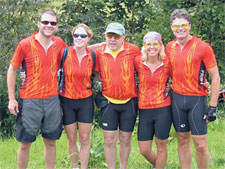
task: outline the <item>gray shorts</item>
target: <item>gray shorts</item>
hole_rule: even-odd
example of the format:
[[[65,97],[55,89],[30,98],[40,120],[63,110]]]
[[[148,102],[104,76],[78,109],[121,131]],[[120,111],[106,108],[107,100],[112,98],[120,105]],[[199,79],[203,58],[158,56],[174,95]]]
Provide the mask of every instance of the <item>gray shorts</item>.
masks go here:
[[[52,96],[52,97],[41,99],[20,99],[19,104],[19,112],[16,119],[16,139],[21,142],[27,143],[35,141],[39,131],[41,131],[42,137],[53,140],[56,140],[60,138],[62,131],[62,111],[60,105],[59,97],[57,96]]]

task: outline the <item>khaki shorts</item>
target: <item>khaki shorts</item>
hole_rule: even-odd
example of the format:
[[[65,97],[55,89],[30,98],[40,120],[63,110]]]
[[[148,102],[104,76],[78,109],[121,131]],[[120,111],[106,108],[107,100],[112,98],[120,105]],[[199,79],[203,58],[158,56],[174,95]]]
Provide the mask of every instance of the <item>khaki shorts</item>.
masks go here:
[[[52,97],[41,99],[20,99],[19,104],[19,112],[16,119],[16,137],[18,141],[27,143],[35,141],[38,134],[41,131],[42,136],[47,139],[56,140],[60,138],[62,131],[62,111],[60,105],[59,97],[57,96],[52,96]]]

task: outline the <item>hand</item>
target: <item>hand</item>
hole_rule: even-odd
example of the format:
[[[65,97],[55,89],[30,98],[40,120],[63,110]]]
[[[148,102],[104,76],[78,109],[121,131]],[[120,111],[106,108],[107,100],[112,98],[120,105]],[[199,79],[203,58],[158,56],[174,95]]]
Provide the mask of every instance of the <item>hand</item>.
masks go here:
[[[26,80],[26,72],[22,70],[21,72],[20,70],[20,75],[21,81],[23,84]]]
[[[216,120],[217,114],[217,112],[216,107],[210,106],[205,114],[204,119],[207,119],[207,122],[211,122],[215,120]]]
[[[18,102],[15,100],[9,100],[8,108],[11,114],[16,115],[17,115],[17,114],[19,111],[18,106]]]

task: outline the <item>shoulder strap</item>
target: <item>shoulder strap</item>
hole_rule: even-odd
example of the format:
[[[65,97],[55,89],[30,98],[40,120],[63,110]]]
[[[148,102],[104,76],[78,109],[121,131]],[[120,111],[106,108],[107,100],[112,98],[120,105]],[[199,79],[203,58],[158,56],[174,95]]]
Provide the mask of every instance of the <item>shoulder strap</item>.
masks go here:
[[[91,88],[93,88],[93,84],[94,86],[93,81],[93,80],[95,76],[95,72],[96,58],[96,54],[95,50],[91,50],[91,53],[93,61],[92,74],[90,78],[91,80]]]
[[[62,91],[64,84],[64,77],[65,79],[64,75],[65,77],[64,70],[64,63],[66,59],[68,52],[68,48],[67,46],[64,50],[63,56],[60,67],[60,74],[59,87],[58,92],[62,92]]]
[[[64,69],[64,63],[67,56],[68,51],[68,47],[67,46],[64,50],[63,58],[62,59],[61,64],[61,68]]]

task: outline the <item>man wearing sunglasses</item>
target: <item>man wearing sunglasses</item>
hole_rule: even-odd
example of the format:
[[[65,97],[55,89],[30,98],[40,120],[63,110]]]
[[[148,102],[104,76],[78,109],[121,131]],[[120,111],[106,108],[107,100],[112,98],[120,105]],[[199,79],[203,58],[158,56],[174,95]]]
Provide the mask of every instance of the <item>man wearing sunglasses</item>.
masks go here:
[[[131,146],[131,135],[136,121],[137,111],[137,91],[135,81],[134,65],[134,61],[135,57],[141,55],[139,48],[135,45],[125,41],[125,30],[124,26],[119,23],[113,22],[108,25],[106,29],[105,34],[106,43],[100,46],[96,50],[97,57],[96,70],[100,73],[102,84],[102,95],[110,102],[103,108],[101,108],[102,123],[102,127],[104,131],[104,150],[107,164],[109,169],[116,169],[116,155],[117,129],[119,125],[119,134],[120,146],[119,150],[120,154],[120,168],[125,169],[127,164]]]
[[[180,163],[182,169],[191,169],[192,152],[190,143],[190,139],[192,138],[196,152],[196,159],[198,168],[203,168],[205,169],[209,167],[209,153],[207,143],[207,123],[216,120],[216,109],[219,92],[220,80],[216,59],[212,47],[207,43],[190,34],[191,24],[191,18],[188,12],[183,9],[178,9],[172,12],[170,22],[171,20],[171,28],[176,39],[168,43],[166,49],[166,53],[172,65],[172,87],[173,91],[172,98],[172,104],[173,124],[178,135],[178,151]],[[206,79],[205,75],[206,69],[211,78],[211,98],[209,102],[209,109],[207,106],[207,88],[205,85]]]
[[[37,24],[39,31],[24,39],[19,42],[10,63],[8,71],[7,78],[9,101],[8,107],[11,114],[16,115],[16,138],[20,143],[17,155],[17,161],[18,169],[22,169],[27,168],[29,157],[29,151],[31,144],[35,141],[39,131],[41,131],[45,147],[44,152],[44,156],[47,169],[53,169],[54,167],[56,156],[56,145],[55,141],[61,136],[62,128],[62,113],[59,102],[57,88],[57,71],[60,61],[57,59],[60,52],[66,45],[62,39],[52,35],[54,35],[58,28],[57,17],[54,11],[47,10],[41,13],[39,20]],[[21,62],[26,72],[26,80],[22,85],[20,89],[20,97],[19,104],[16,100],[15,95],[16,73],[21,64]]]

